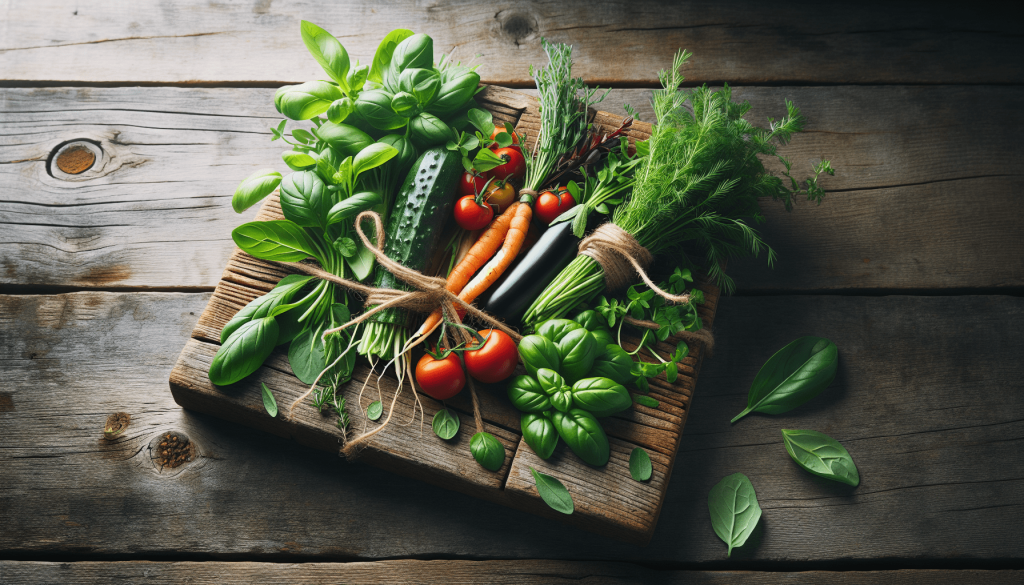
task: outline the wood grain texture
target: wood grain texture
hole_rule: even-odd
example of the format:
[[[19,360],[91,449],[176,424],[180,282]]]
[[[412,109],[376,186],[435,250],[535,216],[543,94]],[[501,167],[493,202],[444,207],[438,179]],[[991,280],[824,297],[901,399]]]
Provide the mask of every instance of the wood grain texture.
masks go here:
[[[716,326],[716,357],[706,361],[655,536],[647,548],[628,545],[363,465],[342,463],[335,455],[298,447],[292,442],[179,408],[167,392],[166,379],[210,294],[90,293],[0,297],[0,360],[5,372],[0,394],[0,555],[246,555],[278,560],[357,560],[409,556],[535,558],[666,563],[725,561],[725,547],[712,532],[706,509],[707,491],[724,476],[739,471],[750,476],[765,514],[753,545],[734,551],[732,563],[825,561],[867,563],[880,559],[922,563],[947,559],[1020,561],[1024,545],[1018,528],[1024,520],[1024,366],[1019,359],[1024,342],[1024,298],[1002,296],[895,297],[778,296],[722,299]],[[829,390],[801,408],[780,416],[750,415],[733,426],[727,421],[743,408],[750,381],[770,354],[797,336],[824,335],[838,344],[841,359],[837,380]],[[780,428],[810,428],[830,434],[848,448],[860,471],[862,484],[855,490],[806,474],[787,458]],[[148,458],[151,439],[171,430],[186,432],[201,456],[191,464],[161,473]],[[115,411],[128,411],[133,419],[124,437],[111,443],[101,438],[106,416]]]
[[[233,248],[229,232],[255,213],[234,214],[229,199],[239,181],[259,168],[284,168],[280,160],[281,142],[269,142],[269,129],[278,119],[269,89],[65,88],[61,89],[0,89],[0,178],[6,186],[0,204],[0,285],[47,285],[92,288],[150,288],[192,290],[214,287]],[[784,150],[800,171],[821,158],[832,158],[839,173],[823,182],[832,193],[821,206],[799,205],[791,214],[766,201],[764,233],[780,254],[774,272],[757,259],[731,264],[741,290],[988,289],[1024,285],[1024,243],[1017,228],[1024,220],[1024,199],[1019,197],[1024,157],[1013,131],[1024,123],[1024,90],[1016,87],[944,87],[869,87],[735,88],[737,96],[751,101],[753,121],[779,115],[785,98],[794,99],[808,118],[807,131]],[[77,181],[61,181],[47,174],[47,157],[58,145],[78,137],[97,141],[107,157]],[[646,90],[615,90],[601,109],[621,112],[620,103],[643,104]],[[507,90],[486,105],[492,108],[524,98]],[[962,116],[967,103],[979,114]]]
[[[1020,83],[1024,76],[1017,59],[1022,46],[1018,28],[1006,5],[984,3],[954,10],[922,10],[912,5],[869,2],[854,6],[799,2],[777,8],[751,0],[736,3],[651,1],[621,2],[606,0],[586,3],[584,10],[562,2],[399,2],[383,5],[367,1],[324,4],[310,1],[268,2],[256,0],[228,4],[150,0],[134,3],[128,8],[100,3],[71,7],[56,0],[10,3],[5,12],[5,34],[0,45],[0,79],[8,82],[209,83],[249,84],[304,81],[323,76],[299,39],[299,19],[311,19],[340,38],[352,58],[368,63],[383,35],[400,26],[432,35],[436,54],[453,51],[464,61],[479,53],[485,82],[530,86],[529,66],[546,64],[540,38],[575,45],[576,72],[593,83],[654,84],[657,70],[670,66],[673,52],[682,47],[695,52],[691,81],[722,80],[739,83]]]
[[[979,583],[1006,585],[1019,583],[1022,572],[1009,570],[995,571],[970,570],[964,571],[924,570],[835,572],[818,571],[757,573],[729,571],[701,571],[657,570],[624,563],[528,560],[458,561],[391,560],[372,562],[281,564],[249,562],[85,562],[63,563],[0,561],[0,574],[9,585],[49,582],[71,585],[96,585],[119,581],[133,582],[138,579],[154,585],[187,582],[194,585],[275,584],[286,583],[296,585],[317,584],[341,580],[350,585],[383,585],[415,582],[426,585],[473,584],[482,583],[520,585],[583,583],[587,585],[623,585],[631,583],[650,583],[716,585],[738,583],[758,584],[829,585],[963,585]]]

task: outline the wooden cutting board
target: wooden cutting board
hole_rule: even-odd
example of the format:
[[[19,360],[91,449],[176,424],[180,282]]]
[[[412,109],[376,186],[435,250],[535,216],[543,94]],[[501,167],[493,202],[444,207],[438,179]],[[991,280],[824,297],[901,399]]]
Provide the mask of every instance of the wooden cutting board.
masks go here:
[[[477,386],[486,430],[502,441],[506,452],[505,464],[496,472],[487,471],[476,462],[469,451],[469,440],[474,432],[472,408],[466,391],[446,403],[461,418],[458,436],[447,442],[433,435],[429,420],[444,405],[421,394],[425,416],[412,418],[414,399],[407,386],[398,396],[393,421],[363,449],[357,460],[403,475],[543,516],[551,517],[627,542],[646,544],[655,530],[690,406],[704,348],[692,343],[689,356],[680,365],[678,379],[670,385],[663,375],[651,381],[649,396],[659,401],[657,409],[635,404],[632,410],[602,420],[611,445],[609,464],[597,469],[584,464],[562,441],[551,458],[541,461],[522,439],[519,426],[520,414],[508,401],[503,384]],[[306,398],[289,419],[287,407],[309,389],[291,373],[285,346],[279,347],[257,372],[232,386],[214,386],[206,374],[219,345],[221,328],[246,304],[272,289],[288,272],[236,249],[169,378],[173,399],[183,407],[270,432],[313,448],[338,452],[342,433],[335,425],[336,417],[317,413]],[[392,377],[376,377],[365,362],[359,362],[352,380],[344,389],[351,419],[350,438],[376,425],[363,415],[369,403],[381,399],[387,408],[398,385]],[[508,121],[527,136],[527,147],[539,129],[538,101],[530,95],[492,86],[477,96],[479,104],[493,113],[496,125]],[[557,477],[571,492],[576,510],[571,516],[554,512],[540,499],[529,468]],[[654,475],[646,482],[633,481],[628,470],[629,455],[635,447],[643,447],[651,457]],[[705,303],[697,308],[706,328],[712,326],[720,290],[700,278],[696,284],[705,294]],[[275,193],[263,203],[255,220],[284,219]],[[282,412],[270,418],[262,405],[261,382],[273,390]],[[611,130],[619,125],[622,117],[598,111],[593,121]],[[648,139],[651,126],[637,121],[627,135],[632,139]],[[657,350],[665,359],[675,347],[675,339],[658,345]],[[635,348],[636,339],[624,339],[626,350]],[[368,378],[369,382],[360,399],[360,389]]]

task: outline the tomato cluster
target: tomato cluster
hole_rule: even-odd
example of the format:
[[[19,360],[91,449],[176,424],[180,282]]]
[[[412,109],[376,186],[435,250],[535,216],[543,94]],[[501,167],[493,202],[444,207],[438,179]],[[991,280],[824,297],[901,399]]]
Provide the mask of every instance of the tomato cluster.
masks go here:
[[[459,183],[458,191],[460,198],[456,203],[454,215],[459,226],[470,231],[481,229],[487,225],[496,214],[502,213],[515,201],[516,189],[512,183],[521,184],[526,172],[526,161],[519,144],[519,137],[513,132],[511,145],[500,149],[495,142],[491,147],[497,157],[505,162],[490,170],[482,173],[475,170],[466,171]],[[506,130],[495,128],[492,139]]]
[[[507,379],[514,371],[518,363],[518,353],[516,345],[509,335],[499,330],[489,329],[478,332],[484,340],[483,346],[462,351],[465,367],[473,378],[486,383],[495,383]],[[437,400],[445,400],[458,394],[466,385],[466,373],[463,369],[462,361],[455,351],[441,357],[427,352],[419,361],[415,370],[416,380],[424,393]]]

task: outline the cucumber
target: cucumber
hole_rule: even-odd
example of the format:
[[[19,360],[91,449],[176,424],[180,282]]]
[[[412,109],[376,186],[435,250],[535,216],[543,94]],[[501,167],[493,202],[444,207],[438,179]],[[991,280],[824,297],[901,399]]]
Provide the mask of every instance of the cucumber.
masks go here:
[[[460,153],[440,147],[426,150],[413,164],[396,196],[388,217],[386,229],[385,255],[407,267],[419,271],[426,268],[434,254],[446,222],[450,217],[455,198],[457,183],[463,172]],[[378,265],[375,269],[374,287],[409,291],[409,286]],[[375,314],[368,320],[405,326],[408,317],[404,310],[388,308]]]

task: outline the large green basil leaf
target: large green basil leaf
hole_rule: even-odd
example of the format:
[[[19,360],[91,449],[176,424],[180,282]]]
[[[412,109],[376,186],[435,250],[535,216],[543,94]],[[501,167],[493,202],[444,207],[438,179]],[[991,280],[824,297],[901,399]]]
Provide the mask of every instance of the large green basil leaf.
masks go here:
[[[598,328],[590,331],[591,335],[593,336],[598,347],[600,348],[610,344],[618,345],[610,329],[604,328]]]
[[[593,466],[602,466],[608,463],[610,455],[610,449],[607,437],[598,420],[590,413],[581,409],[574,408],[565,413],[556,411],[552,412],[552,420],[559,435],[573,451],[586,463]]]
[[[560,366],[559,371],[569,384],[587,376],[591,371],[599,349],[592,335],[582,327],[564,334],[561,340],[555,344],[560,358]]]
[[[566,319],[550,319],[537,326],[536,333],[547,338],[556,344],[569,333],[575,330],[582,329],[581,325],[574,321]]]
[[[824,478],[854,486],[859,485],[859,473],[849,453],[839,442],[825,434],[811,430],[792,430],[782,429],[782,433],[786,449],[793,460],[810,473]]]
[[[597,417],[608,416],[629,409],[632,405],[632,399],[628,391],[621,385],[610,379],[601,377],[581,379],[572,386],[572,399],[575,406],[588,411]]]
[[[296,224],[305,227],[320,227],[326,229],[330,204],[330,195],[320,177],[313,171],[302,171],[287,175],[282,182],[280,192],[280,203],[284,216]]]
[[[316,159],[306,153],[290,150],[282,152],[282,159],[288,167],[294,171],[302,171],[314,167],[316,164]]]
[[[577,314],[573,319],[575,321],[585,328],[590,331],[600,328],[607,328],[606,322],[603,322],[598,314],[592,310],[585,310]]]
[[[539,472],[531,466],[530,471],[534,478],[538,493],[544,502],[553,509],[564,514],[572,514],[574,510],[574,505],[570,494],[565,486],[555,477]]]
[[[367,133],[351,125],[331,122],[325,122],[316,131],[318,137],[329,144],[340,157],[331,162],[336,169],[340,166],[341,158],[348,156],[354,156],[364,149],[374,143],[374,139]]]
[[[268,316],[273,316],[274,310],[280,306],[288,303],[313,277],[300,275],[288,275],[281,280],[271,291],[253,300],[235,314],[222,330],[220,339],[222,344],[226,342],[227,338],[243,324],[254,319],[261,319]]]
[[[395,112],[391,106],[393,94],[383,90],[369,90],[361,93],[356,100],[356,110],[362,118],[366,120],[370,125],[379,130],[391,130],[405,126],[408,120]]]
[[[420,68],[410,68],[405,70],[400,74],[399,81],[399,87],[400,91],[413,95],[419,103],[425,106],[434,98],[441,84],[440,74],[432,69]]]
[[[324,81],[311,81],[298,85],[284,86],[278,89],[275,95],[275,106],[280,113],[293,120],[307,120],[325,113],[333,102],[345,96],[339,87]]]
[[[521,375],[515,377],[509,385],[507,391],[509,399],[516,408],[527,413],[534,413],[548,410],[551,406],[548,396],[543,390],[535,378],[528,376]]]
[[[441,120],[435,116],[427,113],[422,113],[410,119],[409,120],[409,135],[413,142],[418,148],[425,149],[432,146],[443,145],[454,138],[454,134],[450,127]]]
[[[329,76],[343,87],[349,86],[346,77],[349,71],[350,60],[346,50],[335,37],[323,29],[312,23],[303,20],[300,25],[301,35],[304,43],[311,54]]]
[[[387,34],[378,46],[369,71],[367,80],[378,83],[384,83],[384,76],[389,67],[394,51],[400,43],[414,34],[413,31],[406,29],[395,29]]]
[[[504,447],[492,434],[485,432],[478,432],[471,437],[470,449],[472,454],[478,463],[486,469],[493,471],[498,471],[503,465],[505,458],[505,452]]]
[[[780,350],[767,361],[755,378],[749,391],[747,407],[730,422],[735,422],[752,411],[770,414],[779,414],[796,408],[819,394],[835,379],[838,363],[838,350],[835,344],[823,338],[809,336],[797,339]]]
[[[274,220],[245,223],[232,231],[232,238],[238,247],[256,258],[284,262],[298,262],[312,255],[320,260],[316,246],[302,227],[289,220]]]
[[[356,216],[361,212],[372,208],[383,203],[381,196],[373,192],[361,192],[353,195],[335,204],[329,211],[328,216],[327,223],[332,224],[340,222]]]
[[[433,64],[433,43],[431,37],[422,33],[417,33],[401,41],[394,50],[390,66],[393,71],[399,74],[407,69],[413,68],[430,69]]]
[[[526,370],[531,376],[536,376],[538,369],[543,368],[559,371],[560,362],[557,348],[553,342],[540,335],[527,335],[520,341],[518,349]]]
[[[354,101],[350,97],[345,97],[333,102],[327,111],[327,115],[328,119],[331,123],[338,124],[342,123],[355,109]]]
[[[556,371],[545,368],[540,368],[537,372],[537,381],[540,388],[549,398],[551,406],[557,410],[562,412],[566,412],[572,407],[572,398],[571,389]]]
[[[289,363],[295,376],[302,382],[306,384],[312,384],[327,366],[324,345],[319,331],[311,329],[305,329],[296,336],[289,345],[288,356]]]
[[[594,360],[592,368],[588,375],[592,377],[601,377],[608,378],[619,384],[629,384],[636,378],[631,371],[634,361],[628,353],[616,344],[606,344]]]
[[[276,189],[282,180],[282,175],[272,169],[260,169],[242,181],[236,189],[232,198],[232,207],[237,213],[241,213],[264,198]]]
[[[357,95],[364,87],[369,71],[369,66],[365,65],[358,65],[350,70],[349,74],[346,77],[346,81],[350,90],[347,90],[353,95]]]
[[[537,456],[544,460],[550,458],[558,442],[558,435],[553,424],[550,419],[539,413],[524,413],[521,417],[521,429],[524,439]]]
[[[436,98],[427,108],[428,112],[439,117],[445,118],[457,112],[467,104],[475,93],[480,83],[480,75],[464,68],[449,79],[443,79]]]
[[[398,150],[384,143],[376,142],[368,146],[355,155],[353,161],[353,171],[356,176],[364,172],[380,166],[392,159],[398,154]]]
[[[218,350],[211,363],[209,371],[209,379],[213,384],[222,386],[236,383],[256,371],[277,345],[278,326],[273,317],[265,318],[249,321],[238,328]]]
[[[393,111],[406,118],[410,118],[420,113],[421,109],[418,101],[414,95],[404,92],[398,92],[393,96],[391,106]]]
[[[754,489],[748,478],[743,473],[736,473],[726,477],[711,489],[708,499],[708,506],[714,531],[728,546],[727,558],[733,549],[743,545],[756,526],[761,516],[761,512]]]

